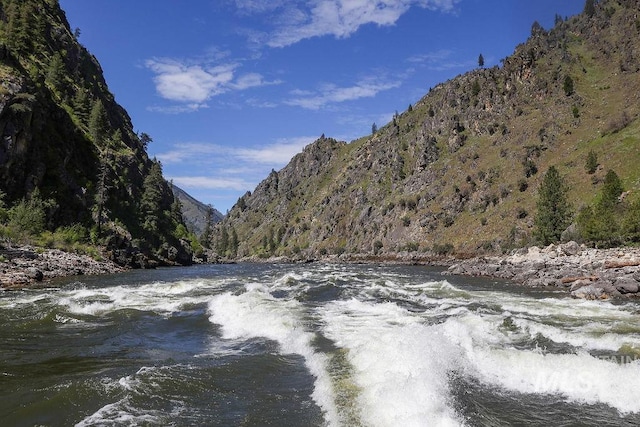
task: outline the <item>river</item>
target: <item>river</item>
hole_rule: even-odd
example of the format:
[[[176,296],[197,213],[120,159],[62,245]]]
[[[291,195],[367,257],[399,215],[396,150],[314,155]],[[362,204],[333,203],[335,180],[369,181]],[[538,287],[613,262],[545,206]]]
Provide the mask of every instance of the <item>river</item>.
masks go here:
[[[523,288],[501,281],[442,276],[436,267],[310,264],[301,265],[240,264],[164,269],[60,280],[43,290],[0,291],[0,426],[565,426],[640,426],[640,304],[636,302],[601,302],[570,299],[566,293]]]

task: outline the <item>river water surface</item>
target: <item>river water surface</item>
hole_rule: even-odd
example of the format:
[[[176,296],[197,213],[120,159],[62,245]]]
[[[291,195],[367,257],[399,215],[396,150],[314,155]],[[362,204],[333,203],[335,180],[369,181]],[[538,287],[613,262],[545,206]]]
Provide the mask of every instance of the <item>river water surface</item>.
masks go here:
[[[436,268],[367,265],[264,265],[242,264],[142,271],[61,281],[47,289],[0,292],[0,426],[499,426],[640,425],[640,304],[584,301],[567,298],[565,293],[526,289],[503,282],[441,276]]]

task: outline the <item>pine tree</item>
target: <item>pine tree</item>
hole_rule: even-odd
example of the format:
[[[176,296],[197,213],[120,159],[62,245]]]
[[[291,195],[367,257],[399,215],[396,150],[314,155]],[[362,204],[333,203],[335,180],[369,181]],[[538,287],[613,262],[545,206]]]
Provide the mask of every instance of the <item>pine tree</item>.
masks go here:
[[[574,84],[573,79],[568,74],[565,78],[563,85],[563,88],[566,96],[570,96],[573,95],[574,91]]]
[[[567,185],[555,167],[551,166],[545,175],[539,190],[539,194],[537,204],[537,215],[535,219],[535,234],[539,241],[545,245],[559,241],[562,233],[569,225],[571,221],[572,209],[567,197],[568,189]]]
[[[234,227],[232,230],[230,240],[230,250],[233,257],[237,256],[238,247],[239,245],[239,241],[237,233]]]
[[[161,201],[162,203],[162,187],[164,180],[162,176],[162,170],[159,162],[154,161],[143,183],[143,192],[140,203],[141,221],[144,230],[150,233],[155,234],[160,230],[160,226],[162,214]]]
[[[62,91],[64,88],[64,79],[66,72],[65,64],[62,57],[59,53],[55,53],[52,57],[48,67],[46,78],[46,82],[53,88],[58,91]]]
[[[227,229],[224,227],[222,227],[219,239],[217,243],[217,252],[222,256],[226,256],[227,251],[229,246],[229,235]]]
[[[633,242],[640,242],[640,199],[637,199],[629,208],[625,213],[622,226],[624,233],[627,238]]]
[[[154,141],[153,140],[151,137],[151,136],[144,132],[142,132],[139,136],[140,141],[142,144],[145,150],[148,148],[148,144]]]
[[[99,147],[103,147],[109,134],[109,122],[105,108],[101,100],[96,100],[93,105],[89,119],[89,133],[94,143]]]
[[[617,205],[619,196],[624,192],[624,189],[621,181],[617,174],[612,170],[608,170],[607,174],[605,175],[603,187],[602,192],[602,197],[599,202],[598,205],[600,209],[613,209]]]
[[[591,149],[587,155],[587,156],[585,164],[585,168],[588,174],[593,174],[597,171],[598,161],[596,153],[592,150]]]
[[[210,245],[211,234],[213,230],[214,222],[214,211],[212,206],[208,204],[205,221],[205,226],[202,234],[200,238],[200,242],[202,246],[208,249],[210,248],[211,244]]]
[[[72,107],[76,115],[79,119],[82,124],[88,124],[90,115],[89,107],[89,103],[88,92],[83,88],[79,88],[76,92],[72,102]]]
[[[98,178],[96,185],[95,206],[95,221],[96,223],[98,236],[102,236],[102,228],[105,218],[108,214],[106,211],[106,205],[108,201],[110,187],[111,171],[109,163],[110,153],[109,149],[106,149],[101,152],[100,159],[100,168]]]
[[[606,174],[601,194],[593,207],[590,206],[583,208],[577,218],[577,223],[578,229],[582,237],[586,240],[600,245],[613,246],[622,242],[622,229],[628,229],[633,232],[633,220],[629,218],[625,218],[618,200],[623,191],[622,184],[617,174],[610,169]],[[621,228],[621,218],[623,223]]]
[[[592,17],[595,13],[595,0],[586,0],[584,8],[584,12],[588,17]]]

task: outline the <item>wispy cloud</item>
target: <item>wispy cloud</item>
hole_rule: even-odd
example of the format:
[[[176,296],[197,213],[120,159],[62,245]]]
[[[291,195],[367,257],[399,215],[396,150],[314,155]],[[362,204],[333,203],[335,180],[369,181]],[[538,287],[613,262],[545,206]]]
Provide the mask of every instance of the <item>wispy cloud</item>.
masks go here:
[[[373,78],[366,78],[352,86],[346,87],[339,87],[334,84],[325,84],[317,92],[303,91],[295,91],[291,93],[294,97],[284,101],[288,105],[297,106],[308,109],[317,110],[328,104],[339,103],[357,100],[363,98],[368,98],[376,96],[379,92],[399,87],[402,84],[398,81],[383,81]]]
[[[174,113],[192,112],[207,107],[206,101],[214,97],[230,91],[242,91],[252,88],[280,83],[280,81],[267,81],[262,75],[255,73],[238,74],[240,63],[232,62],[224,64],[212,64],[202,60],[180,60],[168,58],[157,58],[146,60],[145,66],[155,74],[154,81],[157,93],[164,99],[178,103],[167,107],[159,106],[148,107],[152,111]]]
[[[212,159],[217,159],[220,154],[225,152],[227,148],[216,144],[198,143],[178,143],[173,145],[171,150],[156,154],[156,158],[166,165],[186,162],[195,163],[199,163],[205,160]]]
[[[281,139],[275,143],[263,147],[253,148],[242,148],[234,150],[233,155],[240,160],[244,162],[264,164],[270,166],[284,166],[291,160],[293,156],[300,152],[304,147],[312,142],[317,138],[311,137],[297,137],[299,138]]]
[[[474,66],[476,63],[471,60],[461,60],[454,58],[455,52],[450,50],[443,49],[437,51],[414,55],[408,58],[407,61],[417,65],[419,65],[433,71],[443,71],[455,69],[467,69]]]
[[[169,176],[168,179],[172,180],[174,184],[182,188],[188,189],[213,190],[228,190],[245,191],[254,184],[239,178],[221,178],[202,176]]]
[[[448,12],[454,10],[455,4],[460,0],[310,0],[306,1],[288,0],[279,0],[271,2],[261,2],[254,0],[236,0],[236,5],[241,12],[268,15],[273,29],[266,37],[266,44],[272,47],[285,47],[296,43],[302,40],[319,36],[332,35],[338,38],[345,38],[356,32],[362,25],[371,24],[382,26],[394,25],[401,16],[413,6]]]
[[[307,145],[317,138],[302,136],[293,138],[279,139],[272,143],[260,147],[251,146],[233,147],[210,143],[182,143],[174,144],[170,150],[156,154],[156,158],[162,162],[166,170],[166,176],[180,187],[199,192],[207,190],[226,191],[252,191],[262,179],[267,176],[272,169],[281,169],[298,153]],[[185,175],[183,167],[188,164],[188,171]]]

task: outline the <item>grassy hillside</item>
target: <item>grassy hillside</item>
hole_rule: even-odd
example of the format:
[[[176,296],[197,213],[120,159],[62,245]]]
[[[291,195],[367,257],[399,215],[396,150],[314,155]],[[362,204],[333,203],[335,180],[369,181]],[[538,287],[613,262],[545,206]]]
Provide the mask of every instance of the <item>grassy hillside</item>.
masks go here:
[[[554,165],[570,186],[569,198],[576,212],[595,201],[607,169],[618,173],[626,190],[631,190],[628,203],[640,197],[640,24],[637,1],[601,1],[593,16],[579,15],[566,20],[558,19],[554,28],[547,31],[534,22],[530,39],[518,47],[498,68],[477,69],[432,88],[429,93],[374,134],[346,144],[323,137],[308,147],[280,171],[271,173],[252,193],[243,196],[218,228],[218,236],[237,234],[237,245],[223,244],[220,251],[232,256],[289,256],[309,258],[331,254],[366,254],[382,256],[404,252],[440,253],[454,251],[459,254],[500,251],[534,242],[533,230],[538,190],[544,173]],[[595,174],[586,173],[585,162],[590,151],[596,154],[599,165]]]

